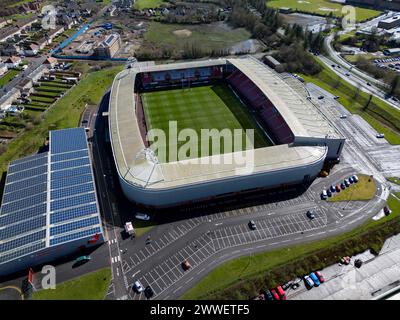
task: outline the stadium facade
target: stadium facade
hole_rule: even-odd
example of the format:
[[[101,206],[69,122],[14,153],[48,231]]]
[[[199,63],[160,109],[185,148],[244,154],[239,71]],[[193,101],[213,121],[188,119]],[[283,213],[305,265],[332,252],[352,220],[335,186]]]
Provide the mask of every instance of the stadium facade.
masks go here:
[[[296,79],[287,80],[255,58],[247,56],[242,58],[209,60],[159,65],[151,63],[136,63],[116,76],[111,91],[109,110],[109,129],[111,146],[122,189],[127,198],[138,204],[149,207],[167,207],[241,193],[246,191],[282,187],[310,182],[318,176],[326,161],[340,157],[345,140],[328,120],[310,100],[303,85]],[[151,151],[151,147],[146,139],[146,121],[140,99],[141,90],[179,88],[210,83],[216,79],[223,79],[240,99],[260,118],[275,142],[273,146],[251,150],[254,156],[253,171],[249,174],[239,174],[238,164],[232,163],[212,164],[212,155],[207,164],[192,164],[187,161],[180,161],[161,163]]]
[[[48,152],[40,153],[11,162],[8,169],[0,212],[0,276],[6,275],[38,266],[75,253],[93,246],[100,244],[104,241],[103,231],[91,162],[86,135],[84,128],[75,128],[54,131],[50,131],[50,147]]]

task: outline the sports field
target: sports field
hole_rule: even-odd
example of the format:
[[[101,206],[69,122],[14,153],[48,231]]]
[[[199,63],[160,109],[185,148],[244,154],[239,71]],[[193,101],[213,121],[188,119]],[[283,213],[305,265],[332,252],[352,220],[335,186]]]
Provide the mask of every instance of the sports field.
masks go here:
[[[341,17],[347,14],[347,12],[342,12],[343,4],[327,1],[329,0],[272,0],[267,2],[267,6],[273,8],[279,9],[280,8],[292,8],[290,9],[295,10],[312,14],[314,13],[320,15],[327,16],[331,14],[335,17]],[[364,8],[358,7],[354,7],[356,16],[355,18],[357,22],[367,20],[377,16],[381,13],[380,11]]]
[[[177,89],[145,93],[142,96],[144,111],[148,130],[155,129],[160,129],[164,131],[168,142],[169,134],[169,121],[176,121],[178,135],[181,130],[188,128],[195,130],[198,138],[198,154],[192,154],[188,151],[185,155],[189,158],[196,158],[200,156],[202,141],[209,145],[209,154],[220,154],[224,153],[224,143],[222,139],[219,150],[213,150],[210,138],[206,137],[201,138],[201,129],[216,129],[220,131],[224,129],[232,130],[232,137],[234,129],[254,129],[254,141],[255,149],[272,145],[272,142],[267,138],[246,107],[236,97],[226,84],[219,84],[218,85],[195,87],[188,89]],[[245,132],[243,131],[241,135],[242,141],[242,150],[245,149]],[[186,144],[187,140],[178,142],[177,149]],[[166,143],[168,156],[168,150],[173,144]]]

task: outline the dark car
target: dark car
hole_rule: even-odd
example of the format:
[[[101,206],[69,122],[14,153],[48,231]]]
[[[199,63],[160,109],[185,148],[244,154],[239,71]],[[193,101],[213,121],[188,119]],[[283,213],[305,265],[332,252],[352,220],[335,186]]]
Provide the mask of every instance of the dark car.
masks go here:
[[[154,294],[154,293],[151,287],[149,286],[147,286],[144,291],[144,294],[147,299],[150,299]]]
[[[391,212],[391,211],[386,205],[383,209],[385,215],[388,216]]]
[[[264,289],[263,292],[264,292],[265,300],[274,300],[274,299],[269,289]]]
[[[329,198],[330,197],[332,196],[332,192],[329,190],[327,190],[327,194]]]
[[[336,189],[334,185],[331,185],[329,189],[332,193],[335,193],[336,191]]]
[[[319,100],[324,99],[324,96],[320,95],[322,96],[318,96],[318,98]]]
[[[340,185],[340,188],[343,190],[347,189],[346,188],[346,186],[344,182],[343,181]]]
[[[336,192],[340,192],[341,190],[339,185],[336,185]]]
[[[255,230],[256,229],[256,225],[254,221],[252,220],[250,220],[248,224],[248,225],[251,230]]]
[[[307,217],[312,220],[313,219],[315,218],[315,214],[313,210],[308,210],[306,214]]]
[[[363,263],[363,261],[359,259],[356,259],[354,263],[354,266],[357,268],[361,268],[361,267]]]

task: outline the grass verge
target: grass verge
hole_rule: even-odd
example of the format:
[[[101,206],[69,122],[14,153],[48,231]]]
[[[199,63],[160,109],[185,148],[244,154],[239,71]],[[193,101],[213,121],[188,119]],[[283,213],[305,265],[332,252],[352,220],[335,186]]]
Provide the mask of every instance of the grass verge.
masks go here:
[[[398,185],[400,185],[400,178],[396,177],[389,177],[385,179],[387,179],[387,180]]]
[[[158,7],[166,1],[162,0],[136,0],[134,4],[134,8],[137,9],[141,10],[147,8],[156,8]]]
[[[272,287],[296,277],[327,266],[337,262],[341,256],[354,254],[370,248],[378,253],[386,238],[400,232],[400,201],[391,195],[387,202],[392,211],[392,214],[377,221],[371,219],[353,230],[340,235],[320,240],[243,257],[229,261],[218,267],[211,272],[197,284],[182,296],[181,299],[193,300],[202,299],[248,299],[263,287]]]
[[[352,184],[347,188],[339,193],[333,193],[332,197],[331,197],[326,200],[330,202],[349,201],[363,201],[372,199],[375,195],[377,189],[375,181],[367,175],[358,175],[359,180],[358,183]]]
[[[85,275],[78,278],[67,281],[57,285],[56,289],[42,290],[32,293],[32,300],[104,300],[106,294],[111,280],[111,268],[105,268]]]

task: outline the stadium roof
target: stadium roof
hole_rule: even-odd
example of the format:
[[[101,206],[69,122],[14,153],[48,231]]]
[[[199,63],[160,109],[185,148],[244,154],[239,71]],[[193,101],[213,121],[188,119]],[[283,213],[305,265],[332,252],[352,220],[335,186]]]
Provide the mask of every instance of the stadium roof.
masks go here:
[[[226,59],[218,59],[184,63],[153,66],[152,65],[139,68],[135,65],[130,69],[125,70],[116,76],[111,93],[109,113],[109,122],[111,138],[111,143],[117,169],[121,177],[130,183],[146,188],[159,189],[168,188],[226,178],[231,178],[237,175],[236,171],[238,167],[235,163],[213,164],[211,158],[222,157],[218,155],[209,158],[208,165],[200,164],[190,164],[186,161],[180,162],[156,163],[143,156],[143,152],[146,148],[142,139],[135,111],[136,107],[134,87],[135,78],[138,73],[195,67],[210,66],[227,63]],[[229,62],[241,68],[261,86],[267,96],[273,95],[273,101],[279,104],[279,111],[290,126],[295,126],[295,132],[302,136],[310,136],[316,127],[305,119],[301,122],[293,112],[303,112],[305,118],[308,106],[302,104],[302,98],[278,77],[276,79],[263,64],[259,65],[253,62],[249,57],[245,59],[228,59]],[[327,147],[309,146],[301,146],[278,145],[254,150],[254,173],[287,169],[309,165],[325,157],[327,152]],[[291,103],[286,102],[281,97],[287,98]],[[317,128],[323,128],[322,121]],[[295,101],[300,103],[300,107],[295,105]],[[259,70],[266,69],[266,73]],[[291,91],[289,94],[284,91]],[[320,131],[317,136],[321,136]]]
[[[294,135],[298,137],[328,137],[335,138],[339,137],[337,131],[333,128],[325,117],[313,104],[303,97],[284,81],[277,73],[270,69],[265,67],[263,63],[252,57],[241,59],[233,59],[227,60],[241,71],[258,86],[273,104],[285,120],[291,129]]]
[[[56,246],[70,241],[92,236],[102,233],[102,230],[95,187],[85,130],[81,128],[50,131],[50,151],[41,153],[14,161],[9,165],[0,212],[0,264],[10,261],[46,248]]]

